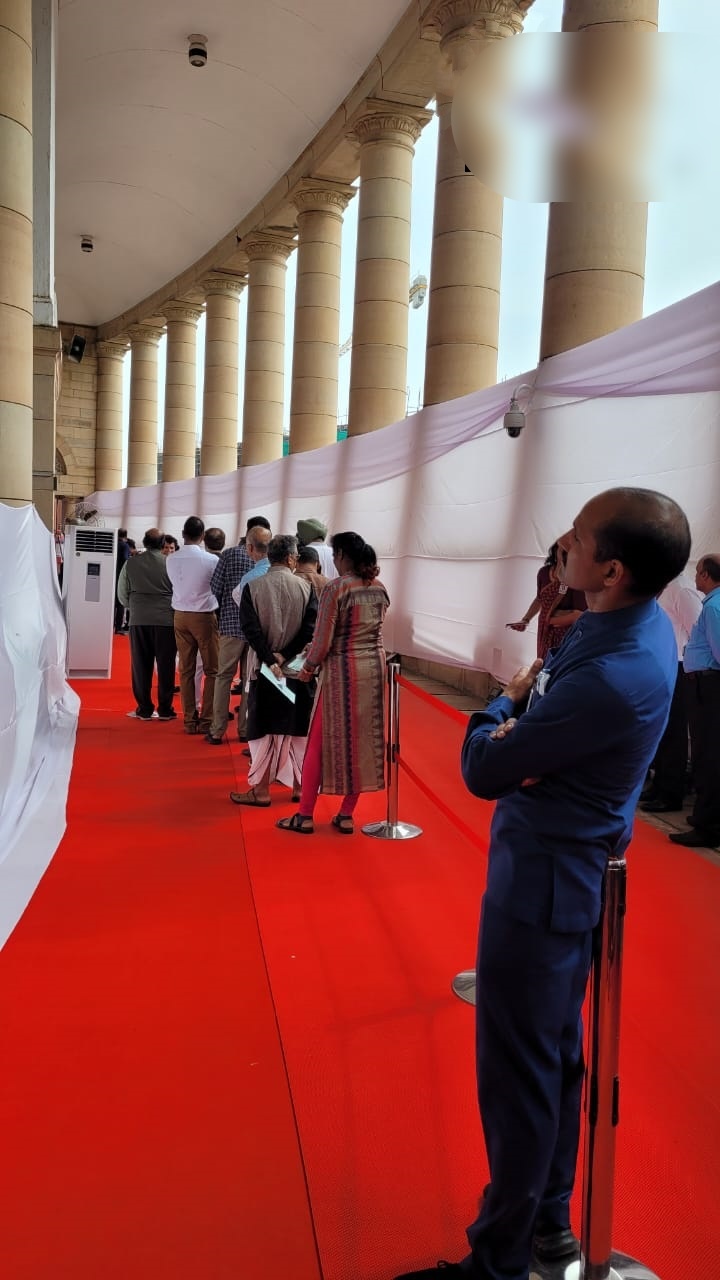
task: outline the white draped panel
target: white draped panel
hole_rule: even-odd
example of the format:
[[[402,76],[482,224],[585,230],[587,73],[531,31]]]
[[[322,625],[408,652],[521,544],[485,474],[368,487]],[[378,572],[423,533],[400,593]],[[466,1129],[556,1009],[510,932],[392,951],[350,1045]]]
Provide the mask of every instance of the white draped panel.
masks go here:
[[[92,495],[105,524],[125,526],[137,541],[153,523],[178,536],[185,516],[195,513],[225,529],[229,541],[236,541],[249,514],[266,514],[277,531],[293,530],[298,517],[321,516],[333,531],[354,528],[376,547],[393,602],[386,631],[388,645],[406,654],[484,669],[504,679],[533,652],[534,638],[505,630],[504,623],[522,614],[533,597],[536,570],[546,548],[567,527],[587,497],[613,484],[633,484],[661,489],[681,502],[692,522],[695,552],[720,547],[720,284],[625,329],[549,360],[516,380],[440,405],[370,435],[225,475]],[[509,440],[501,426],[512,386],[526,381],[534,388],[527,428],[519,440]]]
[[[65,806],[80,702],[65,680],[66,633],[58,586],[53,538],[32,506],[14,509],[0,504],[0,649],[0,947],[4,945],[46,869],[65,829]]]

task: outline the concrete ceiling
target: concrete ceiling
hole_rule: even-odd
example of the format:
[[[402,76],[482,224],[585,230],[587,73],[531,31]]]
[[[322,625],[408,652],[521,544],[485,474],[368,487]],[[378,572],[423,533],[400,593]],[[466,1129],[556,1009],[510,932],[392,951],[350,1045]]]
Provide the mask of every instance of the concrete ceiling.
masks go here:
[[[56,113],[56,282],[60,320],[95,326],[123,312],[195,263],[261,200],[346,97],[405,11],[406,0],[259,0],[60,0]],[[189,66],[187,36],[198,33],[208,37],[208,62],[204,69]],[[94,238],[94,252],[82,253],[79,241],[84,234]]]

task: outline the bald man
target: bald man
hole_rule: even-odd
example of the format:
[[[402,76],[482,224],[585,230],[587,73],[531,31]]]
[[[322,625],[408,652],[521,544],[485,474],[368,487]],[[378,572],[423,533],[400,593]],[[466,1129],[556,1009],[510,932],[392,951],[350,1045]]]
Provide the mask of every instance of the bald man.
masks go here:
[[[684,670],[687,674],[688,704],[695,803],[689,821],[693,830],[671,835],[669,840],[681,846],[714,848],[720,846],[720,552],[702,556],[696,565],[695,586],[704,596],[701,613],[691,633],[683,655]]]
[[[146,530],[143,540],[144,554],[128,558],[121,571],[117,591],[119,600],[129,611],[129,624],[132,690],[136,701],[136,708],[128,713],[128,717],[147,721],[154,719],[169,721],[177,719],[173,706],[176,647],[172,601],[172,585],[167,573],[167,558],[163,553],[164,535],[157,527]],[[152,697],[153,669],[157,663],[157,712]]]
[[[569,588],[584,592],[588,606],[557,650],[516,674],[499,697],[471,718],[462,751],[462,776],[473,795],[497,802],[491,833],[487,882],[481,913],[477,976],[476,1055],[479,1102],[491,1177],[477,1220],[467,1230],[471,1253],[460,1263],[441,1264],[444,1279],[471,1277],[475,1280],[527,1280],[532,1259],[559,1265],[578,1256],[578,1242],[570,1227],[569,1208],[578,1149],[583,1064],[581,1011],[590,969],[592,935],[600,917],[603,877],[609,857],[622,855],[630,842],[635,806],[667,719],[677,672],[677,649],[670,621],[655,598],[685,568],[691,546],[687,519],[676,503],[658,492],[615,488],[589,501],[559,543],[559,573]],[[428,1280],[439,1272],[433,1268],[407,1273],[403,1280]]]

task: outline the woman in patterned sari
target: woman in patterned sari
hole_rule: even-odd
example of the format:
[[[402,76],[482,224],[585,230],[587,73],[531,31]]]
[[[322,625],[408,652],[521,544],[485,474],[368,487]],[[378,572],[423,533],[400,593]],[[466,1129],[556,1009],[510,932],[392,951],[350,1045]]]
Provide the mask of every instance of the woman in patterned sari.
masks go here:
[[[375,552],[358,534],[349,531],[332,537],[333,560],[340,576],[329,583],[321,594],[315,632],[298,679],[309,681],[321,669],[304,762],[299,812],[276,823],[279,828],[310,835],[314,830],[313,817],[318,792],[344,796],[339,811],[331,820],[340,834],[353,834],[353,815],[360,793],[383,790],[385,751],[384,716],[385,662],[381,630],[390,599],[383,585],[377,580],[379,571]]]

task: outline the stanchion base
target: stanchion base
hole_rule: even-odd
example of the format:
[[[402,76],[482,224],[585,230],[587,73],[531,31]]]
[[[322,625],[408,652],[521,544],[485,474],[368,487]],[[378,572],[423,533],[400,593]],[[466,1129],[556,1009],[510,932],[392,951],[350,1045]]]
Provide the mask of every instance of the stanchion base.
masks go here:
[[[362,833],[371,837],[388,840],[405,840],[415,838],[423,834],[422,829],[412,824],[401,822],[392,823],[387,821],[383,821],[362,826]]]
[[[452,981],[451,986],[453,992],[458,998],[475,1007],[476,1001],[476,974],[474,968],[458,973]]]
[[[606,1276],[601,1276],[599,1271],[591,1271],[586,1280],[659,1280],[658,1276],[643,1264],[622,1253],[612,1252],[610,1260],[610,1269]],[[585,1280],[585,1273],[581,1270],[582,1264],[579,1259],[570,1263],[543,1264],[535,1262],[531,1265],[530,1280]]]

